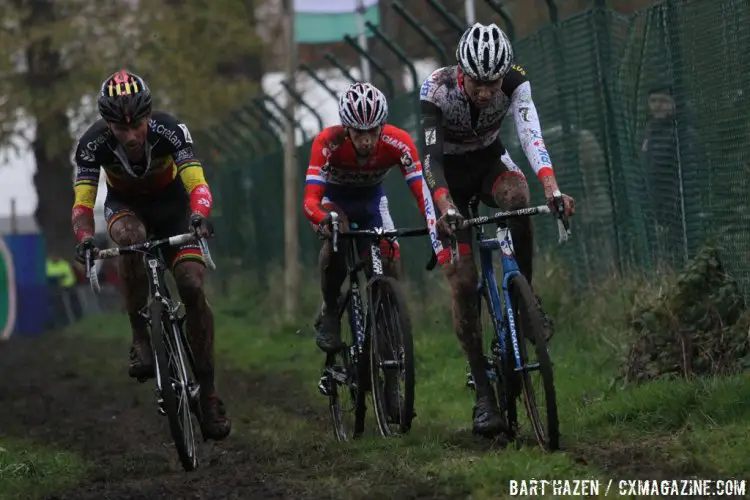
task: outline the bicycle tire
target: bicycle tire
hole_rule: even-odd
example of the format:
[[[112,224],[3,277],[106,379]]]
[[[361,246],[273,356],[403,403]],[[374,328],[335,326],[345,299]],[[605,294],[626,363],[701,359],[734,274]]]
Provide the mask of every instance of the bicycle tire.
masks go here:
[[[191,410],[190,397],[187,385],[188,375],[184,369],[186,355],[182,346],[181,339],[170,340],[171,329],[166,331],[165,325],[172,326],[172,322],[166,315],[163,304],[157,300],[153,300],[150,306],[151,320],[151,336],[157,364],[164,410],[168,419],[170,431],[182,466],[185,471],[191,471],[197,468],[198,464]],[[171,360],[176,349],[178,357],[182,354],[183,362],[177,365]],[[173,384],[174,379],[180,380],[181,389],[176,390]],[[169,377],[166,381],[165,374]]]
[[[516,403],[519,391],[519,383],[518,375],[514,370],[508,354],[512,347],[508,328],[505,328],[505,339],[506,353],[503,357],[498,350],[493,349],[494,343],[499,341],[495,323],[502,324],[503,318],[496,318],[489,290],[489,283],[484,283],[482,294],[486,308],[486,313],[489,318],[492,330],[492,341],[489,347],[492,361],[489,365],[495,374],[496,380],[494,386],[499,408],[511,433],[510,438],[514,438],[518,428]],[[500,292],[495,283],[494,287],[500,304]],[[483,314],[480,301],[480,319]]]
[[[354,439],[363,433],[364,425],[365,406],[364,389],[361,384],[362,376],[362,359],[352,359],[351,353],[356,351],[350,347],[355,345],[355,340],[351,325],[352,310],[351,293],[349,290],[339,301],[339,320],[343,320],[344,313],[347,313],[347,336],[342,336],[347,347],[336,353],[327,355],[326,364],[326,374],[329,391],[329,409],[335,438],[339,441],[347,441],[350,433]],[[351,402],[353,413],[353,421],[349,425],[345,423],[347,411],[342,407],[345,401]],[[345,376],[345,381],[341,382],[341,377],[337,378],[340,374]],[[343,372],[338,369],[343,368]]]
[[[383,437],[394,435],[390,425],[397,425],[399,434],[409,433],[414,416],[415,372],[412,326],[404,297],[398,282],[391,277],[379,276],[371,281],[369,285],[370,342],[368,343],[370,363],[370,384],[374,411],[379,431]],[[399,394],[398,423],[389,422],[388,402],[385,387],[385,378],[380,380],[381,368],[385,377],[386,363],[392,363],[393,359],[384,359],[380,341],[386,342],[384,334],[385,329],[393,333],[394,341],[393,346],[399,351],[397,355],[404,357],[397,362],[400,368],[396,373],[402,377],[404,385],[403,400]]]
[[[556,393],[554,383],[552,365],[544,337],[544,320],[528,281],[521,275],[517,275],[511,278],[509,285],[511,299],[514,313],[517,317],[516,322],[516,332],[522,366],[526,367],[528,363],[528,353],[526,346],[525,339],[533,339],[538,366],[538,371],[542,379],[546,413],[546,422],[542,422],[538,407],[530,370],[524,369],[520,374],[524,403],[531,424],[538,443],[545,451],[553,451],[559,449],[559,423],[557,409]]]

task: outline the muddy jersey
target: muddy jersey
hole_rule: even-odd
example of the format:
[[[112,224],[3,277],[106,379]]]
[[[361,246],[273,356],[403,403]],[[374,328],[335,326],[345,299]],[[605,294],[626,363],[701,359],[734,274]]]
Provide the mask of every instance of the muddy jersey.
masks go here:
[[[443,155],[459,155],[485,149],[500,141],[498,136],[504,118],[511,111],[522,147],[537,177],[541,178],[553,174],[552,163],[541,134],[541,126],[531,95],[531,87],[523,68],[514,64],[502,82],[501,91],[496,94],[492,103],[480,109],[471,104],[463,89],[463,79],[457,66],[444,67],[435,71],[424,81],[420,92],[421,122],[425,143],[425,173],[430,187],[438,198],[437,190],[448,189],[443,174]]]
[[[307,171],[304,192],[304,212],[312,224],[319,225],[329,213],[324,204],[324,198],[333,193],[341,197],[348,192],[362,198],[370,197],[379,201],[382,196],[382,183],[387,175],[394,168],[399,169],[410,189],[430,229],[430,236],[434,244],[438,242],[435,227],[435,215],[431,193],[423,178],[422,167],[416,146],[407,132],[394,126],[385,125],[374,151],[368,158],[359,157],[343,126],[335,126],[329,127],[320,132],[313,141],[309,165]]]
[[[104,120],[97,121],[83,134],[76,147],[75,160],[77,168],[74,187],[73,226],[79,241],[93,234],[93,210],[98,191],[100,172],[104,170],[108,188],[128,196],[152,196],[164,189],[179,176],[189,196],[191,211],[209,216],[212,205],[212,197],[200,162],[193,152],[193,141],[187,126],[169,114],[155,111],[150,119],[145,147],[144,161],[139,163],[130,162],[123,147],[119,144]]]

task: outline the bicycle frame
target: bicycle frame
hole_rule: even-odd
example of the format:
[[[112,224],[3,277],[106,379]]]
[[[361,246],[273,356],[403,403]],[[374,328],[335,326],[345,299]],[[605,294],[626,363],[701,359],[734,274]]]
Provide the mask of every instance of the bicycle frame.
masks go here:
[[[370,281],[384,274],[380,245],[380,241],[394,239],[398,236],[416,236],[429,234],[427,228],[394,230],[386,230],[382,228],[377,228],[369,230],[356,230],[354,224],[352,230],[345,233],[339,233],[340,222],[338,214],[332,211],[332,224],[333,228],[332,243],[333,251],[338,252],[338,238],[343,237],[348,237],[346,258],[348,279],[350,284],[348,293],[352,302],[353,313],[350,318],[352,331],[355,335],[358,354],[363,352],[367,328],[367,318],[364,312],[358,273],[368,265],[371,273]],[[369,259],[360,259],[357,253],[356,237],[370,237],[369,252]]]
[[[502,222],[498,224],[495,238],[486,238],[482,226],[478,226],[476,238],[479,246],[481,272],[482,276],[479,285],[479,292],[487,291],[493,311],[491,316],[496,337],[498,342],[499,352],[502,359],[507,359],[508,347],[506,343],[506,327],[509,331],[512,344],[516,371],[523,371],[517,337],[515,319],[508,285],[511,278],[521,273],[514,255],[514,249],[511,235],[506,223]],[[503,299],[502,305],[498,288],[493,261],[493,253],[499,250],[501,251],[501,266],[503,273],[502,281]],[[503,314],[503,303],[505,307],[505,314]]]
[[[169,325],[163,325],[163,331],[165,335],[165,344],[173,353],[177,352],[180,364],[185,368],[185,360],[182,355],[182,350],[172,343],[180,341],[186,350],[189,363],[194,370],[192,354],[183,329],[177,329],[176,325],[183,323],[184,315],[178,315],[181,303],[173,301],[167,287],[163,285],[165,266],[162,257],[162,248],[178,246],[189,242],[195,239],[194,233],[184,233],[173,237],[156,240],[150,240],[144,243],[121,247],[101,250],[95,258],[100,259],[114,258],[124,254],[141,253],[148,273],[149,291],[149,299],[145,309],[140,314],[149,321],[162,321],[162,318],[150,318],[149,306],[154,300],[161,302],[169,319]],[[98,278],[92,264],[94,259],[92,255],[86,254],[86,269],[92,288],[97,293],[100,289]],[[160,367],[154,352],[154,363],[160,413],[164,414],[161,397],[162,387],[162,376],[161,371],[164,367]],[[207,243],[203,237],[197,239],[207,265],[211,269],[217,268],[210,256]],[[190,388],[190,397],[196,397],[200,387]]]
[[[513,310],[509,287],[510,280],[520,272],[515,256],[512,237],[506,221],[511,217],[528,216],[552,212],[548,206],[544,205],[505,212],[499,212],[490,217],[477,215],[479,199],[473,198],[470,203],[471,219],[464,221],[464,227],[477,227],[476,239],[479,247],[481,272],[481,278],[477,288],[480,294],[486,291],[490,299],[493,325],[498,344],[499,354],[503,361],[507,359],[508,350],[506,333],[510,334],[513,349],[514,371],[519,372],[529,368],[522,365],[516,328],[515,314]],[[567,240],[570,233],[567,217],[565,217],[561,193],[555,193],[554,202],[558,221],[559,239],[561,243]],[[493,252],[501,251],[501,267],[503,271],[502,286],[502,302],[498,289],[494,265],[492,260]],[[497,223],[495,238],[486,238],[482,225],[493,222]],[[458,256],[457,243],[454,237],[451,251],[453,256]]]

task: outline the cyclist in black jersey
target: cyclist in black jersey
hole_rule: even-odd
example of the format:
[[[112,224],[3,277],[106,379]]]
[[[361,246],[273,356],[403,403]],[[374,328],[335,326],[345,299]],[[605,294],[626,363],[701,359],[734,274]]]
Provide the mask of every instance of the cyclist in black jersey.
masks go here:
[[[439,264],[444,265],[451,289],[454,328],[465,352],[476,384],[476,403],[474,408],[473,431],[480,434],[493,434],[506,429],[485,369],[476,284],[479,278],[473,258],[461,258],[456,265],[450,264],[449,225],[468,216],[469,201],[476,196],[488,206],[510,210],[529,206],[530,196],[526,178],[509,156],[499,138],[500,125],[507,112],[512,109],[521,145],[543,187],[549,202],[558,188],[550,157],[546,149],[525,69],[513,63],[513,50],[509,39],[495,24],[485,25],[476,23],[463,33],[456,51],[458,65],[438,69],[427,78],[421,88],[421,130],[425,143],[423,162],[424,174],[440,214],[437,226],[443,237],[438,254]],[[520,270],[531,284],[533,244],[530,217],[508,221]],[[471,230],[457,232],[460,255],[471,256]],[[569,216],[574,213],[574,200],[564,194],[565,209]],[[547,336],[552,336],[552,326],[548,323]]]
[[[101,119],[91,125],[78,141],[75,157],[77,167],[72,223],[79,244],[77,248],[78,259],[82,260],[87,250],[94,250],[94,207],[97,196],[100,174],[104,171],[107,183],[107,193],[104,205],[105,219],[110,237],[117,246],[145,243],[149,233],[159,239],[190,231],[206,235],[208,231],[205,221],[211,213],[212,197],[201,163],[195,154],[193,140],[187,126],[172,115],[152,109],[151,91],[141,77],[122,69],[102,82],[97,102]],[[203,415],[201,426],[204,439],[222,440],[231,433],[231,421],[221,400],[216,393],[214,379],[214,328],[213,315],[204,291],[205,263],[198,244],[190,243],[164,253],[172,270],[179,294],[185,306],[188,339],[196,361],[195,374],[201,387],[199,400]],[[152,350],[147,321],[141,314],[148,297],[147,276],[142,257],[138,255],[122,255],[117,263],[132,334],[129,368],[130,376],[142,381],[155,376]]]

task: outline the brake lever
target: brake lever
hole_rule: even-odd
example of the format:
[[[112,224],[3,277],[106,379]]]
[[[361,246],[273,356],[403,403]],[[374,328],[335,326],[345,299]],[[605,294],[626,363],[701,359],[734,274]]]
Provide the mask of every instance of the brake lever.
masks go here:
[[[98,276],[94,266],[93,249],[88,248],[85,253],[85,259],[86,277],[89,279],[92,290],[96,293],[100,292],[101,288],[98,280]]]
[[[555,209],[559,235],[558,242],[561,244],[567,242],[571,233],[568,217],[565,212],[564,200],[562,194],[559,190],[553,191],[553,204]]]
[[[458,239],[456,235],[457,225],[454,221],[450,221],[449,225],[451,232],[451,264],[457,263],[459,259],[458,243]],[[446,215],[452,218],[456,217],[456,212],[453,208],[446,210]]]
[[[338,248],[337,246],[338,242],[339,222],[339,217],[337,213],[332,211],[330,214],[331,215],[332,235],[332,239],[333,253],[338,252]]]

